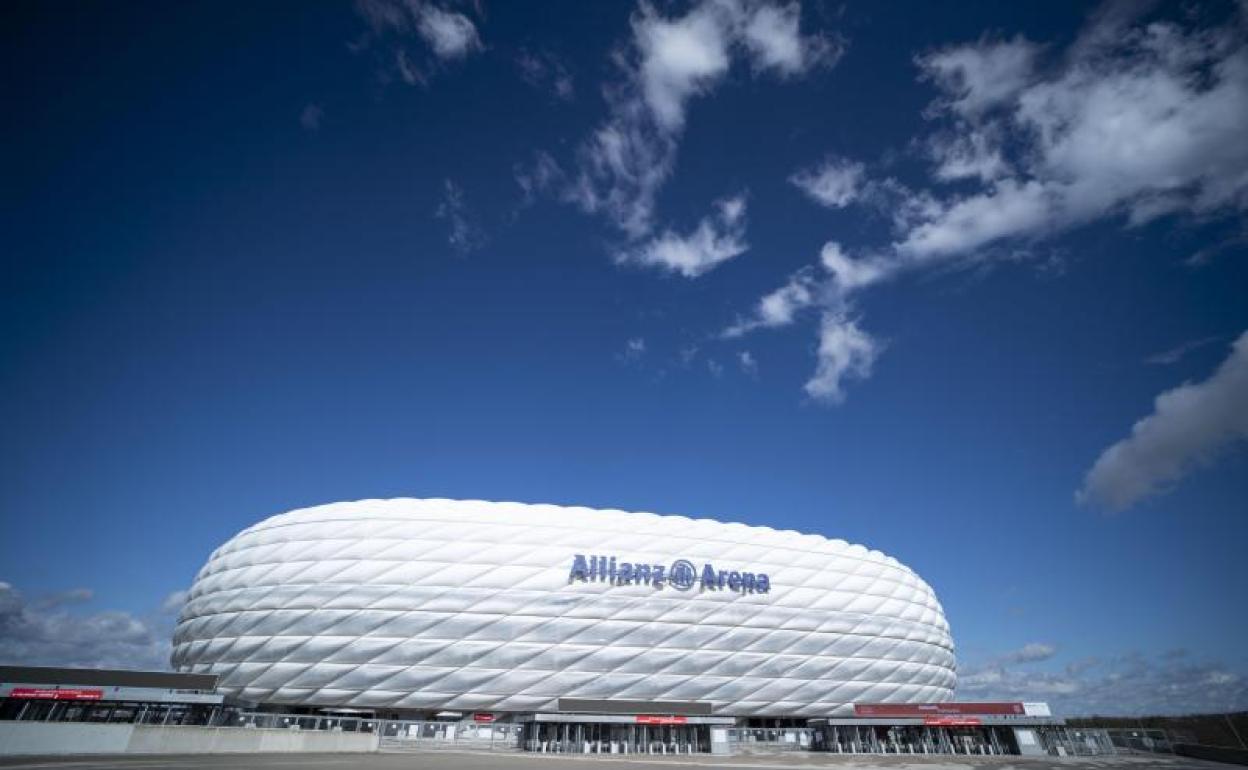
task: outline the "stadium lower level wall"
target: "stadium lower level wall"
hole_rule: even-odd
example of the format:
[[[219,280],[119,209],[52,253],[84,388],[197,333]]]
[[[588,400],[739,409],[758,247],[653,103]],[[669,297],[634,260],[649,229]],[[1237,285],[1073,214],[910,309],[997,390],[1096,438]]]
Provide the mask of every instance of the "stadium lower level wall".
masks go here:
[[[0,722],[0,755],[137,754],[261,753],[266,752],[300,753],[309,752],[352,753],[378,751],[379,737],[374,734],[262,729],[155,726],[111,724]]]

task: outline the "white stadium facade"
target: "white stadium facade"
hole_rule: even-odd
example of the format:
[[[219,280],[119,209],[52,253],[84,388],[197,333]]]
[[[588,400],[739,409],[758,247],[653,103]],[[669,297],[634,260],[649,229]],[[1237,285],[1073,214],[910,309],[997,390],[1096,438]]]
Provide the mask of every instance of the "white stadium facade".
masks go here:
[[[957,703],[955,649],[945,614],[931,587],[910,569],[884,553],[817,535],[703,519],[548,505],[436,499],[392,499],[336,503],[282,513],[250,526],[213,552],[194,580],[173,634],[172,673],[0,666],[0,735],[7,722],[102,722],[165,727],[250,728],[213,734],[294,739],[310,730],[361,733],[382,751],[452,745],[566,753],[671,753],[814,750],[854,753],[1061,753],[1081,746],[1042,703]]]
[[[582,508],[471,501],[397,499],[332,504],[283,513],[250,527],[216,550],[195,579],[174,635],[173,665],[178,671],[217,674],[221,691],[249,701],[296,706],[332,706],[388,710],[526,712],[558,711],[562,700],[704,703],[711,713],[735,716],[812,717],[848,715],[854,703],[947,701],[956,684],[954,648],[946,619],[932,589],[910,569],[883,553],[820,536],[700,519]]]

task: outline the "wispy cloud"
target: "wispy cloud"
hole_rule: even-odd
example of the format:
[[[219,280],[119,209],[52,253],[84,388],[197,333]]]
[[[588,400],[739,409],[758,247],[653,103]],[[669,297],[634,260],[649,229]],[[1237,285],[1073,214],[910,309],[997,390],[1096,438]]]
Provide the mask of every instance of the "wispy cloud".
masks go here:
[[[1053,657],[1056,653],[1056,646],[1048,643],[1038,642],[1031,642],[1016,650],[1011,651],[1001,656],[1000,662],[1018,664],[1044,661]]]
[[[845,398],[845,381],[869,378],[875,361],[882,349],[881,343],[860,329],[856,321],[840,313],[825,312],[821,321],[816,368],[814,373],[804,386],[806,393],[814,400],[840,404]]]
[[[773,328],[790,325],[801,311],[818,303],[824,289],[821,278],[814,268],[804,267],[790,276],[786,283],[761,298],[753,312],[749,317],[739,319],[723,331],[723,337],[735,338],[761,327]]]
[[[517,163],[513,168],[513,178],[522,191],[522,206],[531,205],[542,194],[561,187],[566,183],[567,175],[552,155],[543,151],[533,153],[531,161]]]
[[[649,235],[655,226],[655,198],[672,173],[690,102],[715,90],[723,81],[736,57],[751,62],[756,73],[790,77],[836,61],[840,45],[820,36],[803,35],[800,30],[800,6],[796,3],[745,2],[741,0],[702,0],[682,16],[668,17],[644,2],[632,19],[632,43],[614,54],[622,78],[607,88],[608,117],[580,147],[575,169],[561,195],[587,212],[603,214],[629,239],[638,240]]]
[[[1248,121],[1248,48],[1238,19],[1221,28],[1185,28],[1177,24],[1101,13],[1066,52],[1060,67],[1045,71],[1037,66],[1040,47],[1022,38],[949,47],[917,58],[923,76],[935,82],[942,94],[930,108],[935,116],[950,118],[953,140],[936,160],[945,178],[958,177],[949,167],[998,168],[999,174],[977,172],[984,187],[976,193],[940,197],[930,214],[904,230],[893,246],[902,258],[921,260],[958,256],[1006,238],[1047,236],[1098,218],[1121,215],[1134,226],[1171,213],[1207,214],[1248,208],[1248,146],[1237,138]]]
[[[646,352],[646,343],[644,338],[640,337],[636,337],[627,340],[622,351],[617,355],[617,359],[623,363],[630,364],[640,361]]]
[[[483,48],[474,23],[461,13],[445,10],[432,3],[422,3],[409,0],[406,4],[416,18],[418,32],[438,58],[445,60],[461,59]]]
[[[745,241],[746,215],[746,201],[743,194],[716,202],[713,214],[702,219],[697,228],[686,236],[669,230],[637,246],[617,253],[615,257],[617,263],[659,267],[689,278],[696,278],[747,250],[748,246]]]
[[[522,48],[514,59],[522,80],[534,88],[566,102],[574,98],[575,92],[573,76],[562,59],[549,51],[531,51]]]
[[[428,85],[431,77],[444,63],[462,60],[484,48],[475,24],[468,16],[424,0],[356,0],[356,12],[368,24],[369,32],[351,47],[359,52],[373,48],[377,49],[382,78],[388,80],[396,77],[409,85]],[[420,45],[412,46],[410,41],[419,41]]]
[[[1134,227],[1166,215],[1237,216],[1248,210],[1248,144],[1239,137],[1248,121],[1248,38],[1242,34],[1245,10],[1223,26],[1197,27],[1144,18],[1148,4],[1137,4],[1124,13],[1096,13],[1076,40],[1063,51],[1021,38],[992,38],[934,50],[916,57],[920,80],[933,84],[938,94],[925,112],[931,131],[916,141],[930,160],[930,189],[915,189],[891,177],[872,179],[863,163],[836,157],[793,175],[790,180],[820,205],[836,208],[862,204],[885,213],[895,233],[889,242],[848,253],[833,241],[819,255],[823,270],[798,271],[783,288],[764,297],[752,315],[729,326],[728,337],[789,323],[800,310],[815,305],[825,309],[815,375],[805,389],[831,403],[842,401],[844,374],[867,377],[878,349],[860,326],[842,327],[827,320],[852,315],[858,293],[909,271],[1017,259],[1021,247],[1098,219],[1117,218]],[[851,340],[858,357],[844,355]]]
[[[1169,349],[1152,355],[1146,358],[1144,362],[1155,365],[1171,365],[1177,363],[1189,353],[1225,338],[1221,335],[1215,335],[1184,342],[1179,345]]]
[[[998,656],[984,664],[971,663],[959,674],[958,699],[977,700],[1046,700],[1061,714],[1069,716],[1106,715],[1163,715],[1209,713],[1248,709],[1248,676],[1222,663],[1194,660],[1188,655],[1175,656],[1166,652],[1152,659],[1135,652],[1106,658],[1083,658],[1060,667],[1038,666],[1052,655],[1018,656],[1032,644],[1022,650]],[[1037,654],[1049,651],[1038,648]]]
[[[189,596],[189,591],[184,589],[171,592],[165,598],[160,605],[160,610],[163,614],[170,615],[176,615],[180,613]]]
[[[29,601],[9,583],[0,582],[0,661],[14,664],[129,668],[166,670],[169,666],[171,629],[160,627],[153,622],[122,611],[77,612],[74,607],[91,601],[92,591],[83,589]]]
[[[832,208],[842,208],[859,199],[863,191],[865,167],[862,163],[842,159],[830,158],[817,166],[799,171],[790,177],[790,182],[807,194],[811,199],[822,205]]]
[[[444,220],[450,225],[447,240],[451,247],[463,255],[484,246],[486,239],[484,231],[473,222],[472,215],[465,201],[463,190],[450,179],[445,179],[444,184],[443,198],[434,212],[435,218]]]
[[[738,352],[738,362],[742,371],[746,374],[752,377],[757,376],[759,370],[759,366],[757,360],[749,350]]]
[[[1164,491],[1194,469],[1208,462],[1220,452],[1248,441],[1248,331],[1235,341],[1228,356],[1213,375],[1203,382],[1185,384],[1162,393],[1156,399],[1153,413],[1135,423],[1129,436],[1104,450],[1087,474],[1083,485],[1076,495],[1079,502],[1096,504],[1111,510],[1122,510]]]
[[[310,132],[315,132],[319,130],[324,116],[324,109],[318,104],[307,104],[301,112],[299,120],[301,127]]]

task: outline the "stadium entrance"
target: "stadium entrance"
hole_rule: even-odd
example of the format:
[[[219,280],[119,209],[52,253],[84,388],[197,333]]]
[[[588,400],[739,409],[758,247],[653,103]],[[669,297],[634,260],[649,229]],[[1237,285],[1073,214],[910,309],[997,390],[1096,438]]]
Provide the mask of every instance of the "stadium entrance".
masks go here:
[[[593,715],[536,714],[522,718],[521,748],[536,753],[575,754],[616,754],[681,755],[711,752],[711,724],[732,725],[732,718],[658,715]]]

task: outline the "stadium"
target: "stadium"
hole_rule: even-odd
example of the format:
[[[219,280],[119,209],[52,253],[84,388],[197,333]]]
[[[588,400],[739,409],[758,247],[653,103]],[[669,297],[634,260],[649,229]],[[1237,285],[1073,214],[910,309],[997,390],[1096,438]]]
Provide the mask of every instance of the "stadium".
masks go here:
[[[849,714],[855,702],[920,703],[950,700],[956,680],[953,644],[943,612],[931,588],[907,567],[877,551],[814,535],[679,517],[539,505],[441,500],[377,500],[319,506],[274,516],[240,533],[212,554],[194,582],[174,636],[173,665],[178,671],[217,674],[222,692],[256,703],[365,708],[434,716],[439,710],[560,711],[560,701],[676,702],[729,716],[810,717]]]
[[[1042,703],[960,703],[953,701],[957,679],[954,642],[934,590],[907,566],[878,551],[821,536],[707,519],[550,505],[435,499],[392,499],[335,503],[278,514],[240,532],[213,552],[194,580],[174,631],[171,673],[12,668],[0,673],[0,719],[94,721],[359,733],[388,748],[449,744],[561,753],[730,753],[770,749],[873,753],[1025,754],[1054,752],[1061,722]]]

